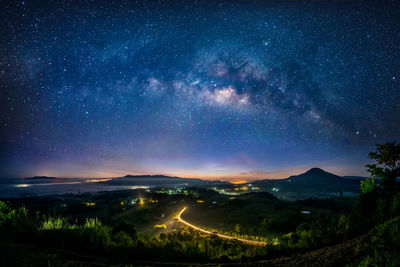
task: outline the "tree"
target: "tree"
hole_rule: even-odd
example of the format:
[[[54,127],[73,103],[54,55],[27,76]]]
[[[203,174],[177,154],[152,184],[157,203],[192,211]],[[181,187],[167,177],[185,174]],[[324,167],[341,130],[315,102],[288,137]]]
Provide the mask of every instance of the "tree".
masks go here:
[[[366,193],[373,191],[376,187],[375,179],[368,178],[366,179],[361,181],[361,193],[365,194]]]
[[[366,165],[372,177],[378,180],[379,186],[375,186],[373,181],[368,179],[361,183],[361,189],[362,193],[359,197],[356,209],[360,219],[357,223],[361,228],[369,224],[377,224],[398,215],[400,211],[400,196],[399,192],[400,188],[397,179],[400,175],[400,144],[393,143],[379,144],[376,145],[376,151],[369,153],[369,157],[375,161],[375,164]]]
[[[391,188],[396,184],[396,180],[400,175],[400,144],[396,144],[396,142],[392,142],[394,143],[378,144],[376,146],[376,152],[369,153],[369,157],[376,161],[376,164],[369,164],[365,166],[369,169],[368,170],[374,178],[380,179],[382,186],[386,188]]]

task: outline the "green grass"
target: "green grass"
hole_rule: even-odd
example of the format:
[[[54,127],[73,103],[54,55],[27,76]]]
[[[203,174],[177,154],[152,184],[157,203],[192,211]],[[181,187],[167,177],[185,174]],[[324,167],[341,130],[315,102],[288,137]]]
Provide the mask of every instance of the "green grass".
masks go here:
[[[61,217],[49,217],[44,220],[40,229],[43,230],[53,230],[70,229],[74,229],[76,226],[68,223],[67,218]]]

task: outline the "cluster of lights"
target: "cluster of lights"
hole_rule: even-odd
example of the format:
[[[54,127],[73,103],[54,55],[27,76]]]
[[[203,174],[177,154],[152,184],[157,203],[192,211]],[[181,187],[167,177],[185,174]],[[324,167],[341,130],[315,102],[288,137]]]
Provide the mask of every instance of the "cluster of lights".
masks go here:
[[[219,189],[215,187],[211,188],[211,189],[221,194],[228,195],[239,195],[239,193],[229,191],[225,189]]]
[[[247,186],[243,186],[241,187],[235,187],[235,189],[233,190],[238,191],[248,191],[249,189],[249,187]]]
[[[152,203],[150,204],[158,203],[158,200],[154,199],[150,199],[140,198],[138,199],[132,199],[130,202],[131,205],[136,205],[136,204],[140,206],[144,206],[147,203]],[[126,204],[123,200],[121,203],[121,207],[122,206]]]
[[[258,190],[261,188],[251,185],[253,184],[246,184],[242,183],[245,181],[240,181],[236,182],[232,182],[235,186],[233,190],[231,189],[220,189],[216,187],[210,188],[213,190],[221,194],[228,195],[238,195],[241,193],[233,191],[242,191],[246,192],[250,190]],[[242,185],[243,186],[238,186],[238,185]]]
[[[162,188],[162,189],[155,192],[156,193],[162,194],[175,195],[181,194],[186,195],[192,195],[196,196],[198,194],[195,192],[193,192],[180,187],[176,187],[178,188],[168,188],[170,189]]]

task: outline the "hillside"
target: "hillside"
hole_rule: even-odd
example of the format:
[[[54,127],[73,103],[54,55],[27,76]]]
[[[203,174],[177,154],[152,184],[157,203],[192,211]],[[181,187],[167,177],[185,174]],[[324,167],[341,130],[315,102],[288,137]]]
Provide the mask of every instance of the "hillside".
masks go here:
[[[262,189],[273,193],[277,196],[289,199],[301,199],[313,197],[325,197],[345,195],[358,195],[360,188],[360,179],[355,178],[349,179],[339,176],[318,168],[312,168],[306,172],[298,175],[294,175],[284,179],[276,180],[265,180],[253,182],[256,184]]]
[[[341,184],[345,182],[343,178],[337,175],[330,173],[319,168],[313,168],[302,174],[293,176],[282,180],[290,182],[294,184],[303,184],[324,185]]]

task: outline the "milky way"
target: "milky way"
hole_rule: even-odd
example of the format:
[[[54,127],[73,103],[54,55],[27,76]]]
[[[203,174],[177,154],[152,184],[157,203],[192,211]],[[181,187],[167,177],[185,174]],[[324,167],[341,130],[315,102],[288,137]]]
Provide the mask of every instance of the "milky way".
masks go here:
[[[73,177],[98,176],[116,176],[124,174],[159,173],[191,177],[220,178],[280,178],[310,167],[319,166],[340,174],[363,175],[368,153],[376,144],[400,139],[400,6],[393,3],[375,5],[358,2],[319,3],[243,1],[44,1],[27,1],[4,2],[1,12],[0,80],[1,98],[1,152],[0,175],[6,177],[38,175]]]

